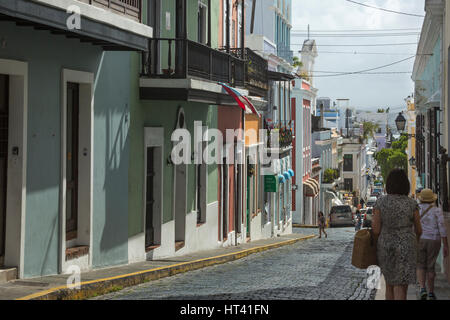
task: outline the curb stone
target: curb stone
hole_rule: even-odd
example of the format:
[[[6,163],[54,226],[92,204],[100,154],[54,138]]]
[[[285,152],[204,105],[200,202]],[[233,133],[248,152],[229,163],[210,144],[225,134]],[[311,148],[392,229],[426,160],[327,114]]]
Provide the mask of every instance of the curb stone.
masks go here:
[[[141,271],[112,277],[83,282],[80,285],[81,289],[71,289],[64,285],[46,290],[17,299],[18,300],[81,300],[122,290],[123,288],[133,286],[147,282],[206,267],[233,261],[246,257],[252,254],[289,245],[316,237],[316,235],[310,235],[299,238],[285,241],[273,244],[265,245],[228,254],[205,258],[198,260],[185,262],[168,266]]]

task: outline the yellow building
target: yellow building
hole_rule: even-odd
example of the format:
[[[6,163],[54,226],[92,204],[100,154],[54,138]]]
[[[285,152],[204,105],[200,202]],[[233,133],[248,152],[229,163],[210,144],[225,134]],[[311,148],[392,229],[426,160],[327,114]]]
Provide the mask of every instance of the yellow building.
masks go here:
[[[408,177],[410,181],[411,185],[411,193],[414,198],[416,196],[417,184],[417,179],[416,181],[417,174],[415,162],[416,156],[416,139],[415,137],[416,129],[415,125],[416,121],[415,107],[414,100],[408,97],[407,102],[407,134],[411,137],[408,141],[408,146],[406,151],[408,160]]]

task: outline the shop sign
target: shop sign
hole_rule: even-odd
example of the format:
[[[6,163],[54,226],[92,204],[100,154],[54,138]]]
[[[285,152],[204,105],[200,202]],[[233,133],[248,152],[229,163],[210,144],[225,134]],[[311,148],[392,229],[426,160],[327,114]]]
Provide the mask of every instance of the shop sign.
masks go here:
[[[278,186],[277,177],[274,175],[265,175],[264,178],[264,192],[277,192],[278,190]]]

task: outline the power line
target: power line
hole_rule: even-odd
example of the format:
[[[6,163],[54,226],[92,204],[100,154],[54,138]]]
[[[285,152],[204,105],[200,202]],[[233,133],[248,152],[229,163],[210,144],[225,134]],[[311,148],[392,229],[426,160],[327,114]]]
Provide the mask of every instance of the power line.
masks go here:
[[[352,32],[377,32],[398,31],[419,31],[422,29],[420,28],[405,28],[401,29],[343,29],[339,30],[335,29],[325,30],[314,30],[314,32],[321,32],[319,33],[326,32],[339,32],[343,33]],[[291,32],[298,33],[305,33],[308,31],[306,30],[291,30]]]
[[[415,53],[410,53],[380,52],[368,52],[348,51],[318,51],[317,54],[339,54],[360,55],[386,55],[390,56],[394,55],[405,56],[410,56],[414,55],[418,56],[425,55],[432,56],[433,54],[424,53],[422,54],[418,53],[414,54]],[[256,52],[271,53],[283,53],[295,51],[296,50],[269,50],[271,49],[263,50],[253,49],[251,50]],[[300,50],[299,49],[298,53],[302,53],[304,51]]]
[[[321,38],[325,37],[330,38],[362,38],[383,37],[395,37],[416,36],[420,35],[420,32],[408,32],[404,33],[389,33],[367,34],[309,34],[310,38]],[[292,31],[291,36],[296,37],[306,37],[309,35],[308,34],[302,33],[297,33],[293,32]]]
[[[416,53],[418,54],[410,53],[397,53],[377,52],[359,52],[355,51],[351,52],[347,51],[348,52],[338,51],[319,51],[316,53],[321,54],[342,54],[361,55],[402,55],[409,56],[414,55],[418,56],[423,55],[434,55],[432,54],[422,54]],[[302,53],[301,49],[298,53]]]
[[[327,71],[330,73],[336,73],[334,74],[325,75],[313,76],[316,77],[330,77],[348,75],[359,74],[363,74],[368,72],[378,70],[384,68],[401,63],[408,60],[415,58],[415,56],[412,56],[405,59],[400,60],[392,63],[377,67],[369,69],[353,72],[343,72]],[[328,72],[326,71],[321,71],[324,72]]]
[[[317,46],[324,47],[367,47],[386,46],[393,46],[412,45],[418,45],[417,41],[413,43],[399,43],[371,44],[340,44],[324,45],[322,44]],[[291,43],[291,45],[303,46],[305,44],[301,43]]]
[[[392,13],[394,13],[403,15],[412,16],[424,18],[424,16],[422,15],[408,13],[396,11],[378,7],[373,6],[358,2],[351,0],[345,0],[345,1],[359,5],[367,7],[374,9]]]
[[[341,52],[325,51],[321,51],[317,53],[320,54],[343,54],[362,55],[405,55],[409,56],[414,55],[411,53],[390,53],[372,52]]]
[[[412,74],[412,72],[410,71],[394,71],[390,72],[358,72],[358,74]],[[335,74],[342,74],[345,72],[341,72],[323,71],[314,71],[314,73],[328,73],[332,75]]]

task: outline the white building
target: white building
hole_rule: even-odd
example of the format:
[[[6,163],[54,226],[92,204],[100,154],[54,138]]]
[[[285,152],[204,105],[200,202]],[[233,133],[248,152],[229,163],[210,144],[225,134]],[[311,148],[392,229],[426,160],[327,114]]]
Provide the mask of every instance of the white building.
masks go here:
[[[366,170],[366,156],[368,149],[367,144],[361,144],[360,139],[352,137],[354,138],[344,138],[343,143],[343,160],[344,160],[342,168],[341,176],[343,180],[342,189],[348,192],[355,192],[356,196],[358,199],[358,203],[361,198],[366,199],[368,186]]]

